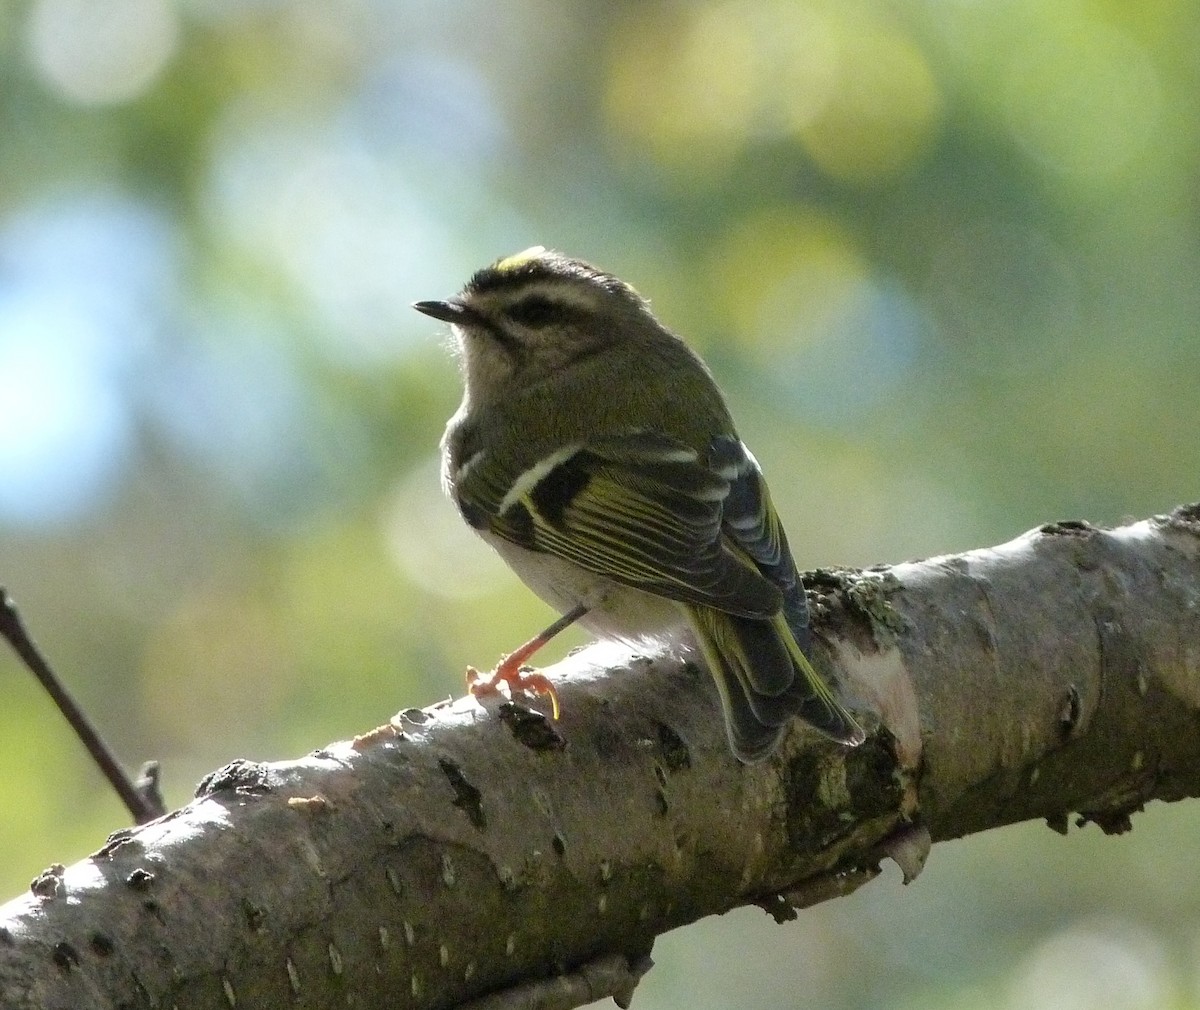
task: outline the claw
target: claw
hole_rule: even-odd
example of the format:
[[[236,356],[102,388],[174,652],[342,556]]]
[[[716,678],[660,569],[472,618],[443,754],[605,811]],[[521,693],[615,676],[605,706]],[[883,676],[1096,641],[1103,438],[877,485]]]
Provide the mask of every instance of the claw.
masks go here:
[[[588,612],[586,607],[577,605],[517,650],[503,657],[493,672],[486,677],[473,667],[467,667],[467,684],[469,692],[475,697],[498,692],[502,683],[508,685],[510,697],[517,691],[524,691],[536,695],[546,695],[551,699],[553,720],[558,720],[560,715],[560,704],[557,691],[549,678],[525,665],[529,658],[556,635]]]
[[[510,697],[520,690],[535,695],[545,695],[551,700],[553,720],[558,720],[560,715],[560,704],[557,691],[551,680],[543,674],[532,671],[530,667],[521,665],[521,656],[515,654],[502,660],[489,676],[469,666],[466,673],[468,690],[473,696],[478,697],[499,692],[501,683],[508,685]]]

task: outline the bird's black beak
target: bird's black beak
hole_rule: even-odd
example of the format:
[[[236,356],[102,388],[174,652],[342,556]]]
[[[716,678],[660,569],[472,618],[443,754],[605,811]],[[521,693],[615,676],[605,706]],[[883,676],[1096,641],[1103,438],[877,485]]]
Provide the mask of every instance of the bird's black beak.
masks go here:
[[[428,300],[413,303],[412,307],[423,314],[447,323],[462,323],[471,317],[471,311],[462,303],[455,300],[444,301],[438,300]]]

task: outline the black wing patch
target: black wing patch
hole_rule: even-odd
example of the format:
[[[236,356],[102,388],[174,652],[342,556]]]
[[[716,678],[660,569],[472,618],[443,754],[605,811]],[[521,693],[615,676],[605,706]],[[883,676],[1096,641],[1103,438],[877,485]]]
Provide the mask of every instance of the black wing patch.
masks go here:
[[[731,482],[708,466],[693,449],[664,436],[639,433],[588,443],[547,471],[524,493],[509,501],[491,525],[493,532],[523,546],[553,554],[626,585],[672,599],[701,604],[745,616],[764,618],[780,612],[782,592],[760,573],[753,560],[723,535],[722,517]]]

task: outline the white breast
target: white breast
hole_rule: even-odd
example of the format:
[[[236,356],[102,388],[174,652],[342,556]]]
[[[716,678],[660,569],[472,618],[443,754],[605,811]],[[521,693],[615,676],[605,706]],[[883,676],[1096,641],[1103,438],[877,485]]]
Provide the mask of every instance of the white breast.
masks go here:
[[[528,550],[481,530],[480,536],[493,547],[520,578],[543,600],[563,614],[581,604],[588,608],[588,614],[579,621],[582,626],[602,637],[626,642],[636,647],[645,643],[674,640],[688,624],[679,605],[668,599],[625,586],[552,555]]]

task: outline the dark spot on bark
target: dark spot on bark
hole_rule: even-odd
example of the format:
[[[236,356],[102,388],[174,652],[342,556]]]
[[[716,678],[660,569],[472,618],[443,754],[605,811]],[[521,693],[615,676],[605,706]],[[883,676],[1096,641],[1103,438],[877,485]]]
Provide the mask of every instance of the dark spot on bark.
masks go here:
[[[114,943],[110,937],[100,932],[93,933],[89,941],[89,946],[93,953],[100,957],[107,957],[112,955],[115,949]]]
[[[484,830],[487,825],[486,817],[482,806],[482,793],[466,777],[459,766],[451,760],[439,758],[439,766],[446,777],[454,793],[453,805],[464,811],[472,825],[479,830]]]
[[[154,882],[156,876],[152,872],[144,868],[139,867],[133,870],[126,878],[126,884],[132,889],[140,891],[148,890]]]
[[[53,962],[62,970],[68,972],[80,965],[80,956],[72,945],[64,941],[61,941],[54,946],[52,953]]]
[[[825,848],[851,831],[855,824],[877,817],[890,815],[900,807],[904,781],[895,752],[895,738],[882,726],[861,745],[851,750],[831,744],[829,748],[811,748],[799,753],[789,765],[784,779],[787,793],[787,832],[793,849]],[[828,807],[818,800],[830,762],[844,761],[845,788],[848,798],[846,806]]]
[[[266,910],[260,906],[248,900],[243,900],[243,913],[246,924],[249,930],[256,933],[264,929],[267,916]]]
[[[197,787],[195,795],[199,798],[229,792],[239,795],[264,794],[271,791],[266,765],[242,759],[238,759],[204,777]]]
[[[664,791],[660,788],[655,791],[656,808],[659,815],[664,816],[670,811],[670,805],[668,799]]]
[[[1059,721],[1062,733],[1065,738],[1073,736],[1081,715],[1082,705],[1081,696],[1078,687],[1071,683],[1060,706],[1059,715]]]
[[[660,754],[667,770],[673,773],[691,767],[690,753],[686,744],[672,728],[664,723],[658,722],[656,728]]]
[[[566,846],[565,841],[561,834],[557,833],[553,836],[552,843],[552,847],[555,853],[561,857],[565,855]]]
[[[499,706],[498,713],[501,720],[512,732],[515,738],[526,746],[535,751],[558,750],[565,748],[566,742],[555,729],[550,719],[541,713],[513,702],[505,702]]]

